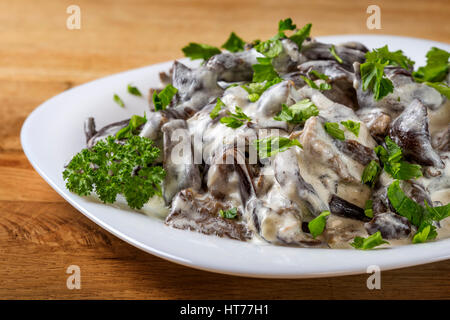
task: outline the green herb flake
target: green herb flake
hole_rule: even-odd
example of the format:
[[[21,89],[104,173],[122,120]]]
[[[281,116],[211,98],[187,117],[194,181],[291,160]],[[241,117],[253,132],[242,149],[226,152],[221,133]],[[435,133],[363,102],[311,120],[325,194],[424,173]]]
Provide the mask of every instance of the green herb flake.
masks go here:
[[[372,187],[373,188],[377,179],[381,172],[381,168],[377,161],[373,160],[371,160],[369,164],[364,168],[361,179],[362,183],[366,184]]]
[[[277,77],[272,80],[268,81],[251,83],[242,85],[241,87],[248,92],[248,97],[249,101],[254,102],[255,102],[259,99],[263,92],[265,92],[267,89],[276,84],[282,82],[282,78]]]
[[[341,124],[350,131],[357,137],[359,136],[360,126],[360,122],[355,122],[351,120],[346,120],[348,121],[341,121]]]
[[[222,218],[229,219],[235,219],[237,216],[237,208],[230,208],[232,209],[225,210],[225,211],[221,209],[219,212],[219,214]]]
[[[324,128],[326,132],[334,138],[341,140],[345,140],[345,136],[344,131],[339,128],[339,124],[337,123],[327,122],[324,124]]]
[[[128,126],[125,127],[121,129],[117,132],[115,136],[117,140],[128,138],[130,138],[134,135],[135,135],[136,131],[140,126],[145,124],[147,121],[146,116],[142,117],[137,115],[133,115],[130,120]]]
[[[365,215],[370,218],[373,218],[373,201],[369,199],[368,199],[365,204],[364,211]]]
[[[363,91],[369,90],[373,92],[374,98],[377,101],[381,100],[384,97],[393,92],[394,87],[391,81],[385,76],[384,69],[386,65],[387,67],[387,62],[383,64],[378,61],[372,62],[366,62],[360,65],[360,71],[361,75],[362,87]]]
[[[268,158],[280,152],[284,152],[291,147],[296,146],[303,148],[299,141],[295,139],[291,139],[284,137],[280,137],[268,137],[263,139],[253,140],[253,144],[257,151],[259,156],[261,159]]]
[[[318,108],[308,99],[304,99],[288,107],[288,106],[282,103],[282,111],[278,115],[274,117],[274,120],[281,121],[285,121],[292,124],[302,124],[308,119],[313,116],[318,116],[319,112]]]
[[[326,225],[326,217],[330,215],[330,211],[324,211],[318,216],[312,220],[308,223],[308,227],[313,238],[314,238],[323,233],[324,230]]]
[[[334,45],[333,44],[329,50],[331,54],[336,60],[338,63],[342,64],[343,62],[344,61],[340,58],[336,52],[336,49]]]
[[[125,106],[125,105],[122,99],[116,94],[114,94],[113,99],[120,107],[124,108]]]
[[[390,243],[382,239],[381,233],[382,232],[378,231],[377,232],[366,238],[359,237],[355,237],[353,243],[351,243],[352,246],[357,249],[366,250],[372,249],[377,246],[384,244],[388,244]]]
[[[231,52],[236,52],[243,51],[244,49],[245,41],[244,41],[238,36],[233,32],[232,31],[229,37],[226,42],[221,47]]]
[[[279,22],[278,31],[281,32],[288,30],[295,30],[296,28],[296,26],[293,22],[291,18],[286,18],[288,19],[280,20]]]
[[[258,82],[271,81],[277,78],[280,78],[278,74],[275,70],[272,64],[272,59],[270,58],[257,58],[258,64],[256,64],[252,65],[253,70],[254,70],[252,82]]]
[[[154,92],[152,98],[155,110],[156,111],[163,110],[167,109],[166,108],[170,103],[172,99],[178,91],[179,90],[170,84],[169,84],[159,93]]]
[[[241,127],[244,123],[244,121],[251,121],[252,119],[246,115],[240,107],[236,106],[235,109],[235,113],[234,113],[227,111],[230,116],[226,117],[222,117],[220,120],[220,123],[224,124],[229,127],[235,129]]]
[[[309,86],[314,89],[321,90],[319,91],[329,90],[331,89],[331,85],[328,83],[320,83],[319,86],[313,81],[310,79],[304,76],[300,76],[308,85]]]
[[[138,88],[134,86],[133,86],[130,84],[128,84],[127,89],[129,93],[136,96],[140,96],[141,97],[142,95]]]
[[[319,72],[315,70],[311,70],[310,72],[309,70],[309,74],[314,76],[319,79],[321,79],[327,81],[329,80],[329,77],[327,75],[320,73]]]
[[[200,59],[207,60],[211,57],[217,54],[220,54],[221,52],[219,48],[205,44],[193,43],[189,43],[188,45],[182,48],[182,50],[186,57],[188,57],[192,60]]]
[[[416,82],[426,82],[431,83],[444,81],[449,69],[449,63],[450,53],[444,50],[440,49],[436,47],[432,47],[426,54],[427,60],[426,66],[421,67],[415,72],[413,72],[413,76]],[[449,97],[447,94],[446,96],[448,99]]]
[[[366,53],[365,57],[367,62],[373,62],[377,61],[383,64],[393,65],[394,66],[398,66],[407,70],[408,70],[414,66],[415,62],[410,59],[403,54],[402,50],[393,51],[389,51],[388,47],[386,44],[384,47],[378,48]]]
[[[270,39],[270,40],[265,41],[258,44],[255,48],[256,50],[264,55],[268,58],[272,58],[276,57],[283,51],[283,47],[281,41],[279,40],[274,40]]]
[[[217,101],[215,106],[212,111],[211,110],[210,117],[211,119],[215,119],[219,114],[220,111],[225,105],[221,99],[219,98],[217,98]]]
[[[395,180],[388,188],[387,194],[391,204],[398,214],[406,218],[414,225],[418,227],[420,226],[423,220],[424,214],[424,208],[408,197],[406,195],[400,187],[399,180]]]
[[[307,24],[303,27],[290,36],[289,39],[296,43],[299,49],[300,50],[301,50],[303,42],[310,36],[312,25],[310,22],[309,24]]]

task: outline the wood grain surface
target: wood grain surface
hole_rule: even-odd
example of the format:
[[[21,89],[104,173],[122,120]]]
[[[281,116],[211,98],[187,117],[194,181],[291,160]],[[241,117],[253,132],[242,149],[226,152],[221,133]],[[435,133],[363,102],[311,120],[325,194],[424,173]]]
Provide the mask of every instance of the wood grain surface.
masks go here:
[[[450,298],[450,260],[404,269],[382,272],[382,290],[368,290],[366,286],[367,275],[301,280],[266,280],[241,278],[198,271],[171,263],[140,251],[118,239],[91,222],[67,203],[33,170],[22,151],[19,139],[20,128],[27,115],[42,102],[71,87],[106,75],[180,57],[180,48],[191,40],[220,46],[232,29],[245,39],[266,38],[273,34],[279,19],[291,16],[297,24],[313,23],[313,35],[361,33],[405,35],[450,42],[450,6],[448,0],[432,1],[346,1],[324,0],[309,1],[213,0],[96,1],[80,0],[61,1],[3,0],[0,4],[0,286],[0,299],[77,299],[81,298],[172,299],[259,299],[393,299]],[[381,7],[382,30],[367,30],[366,25],[366,9],[369,4],[377,4]],[[72,263],[81,267],[81,290],[67,290],[65,269]],[[81,30],[66,29],[67,8],[72,3],[81,7]]]

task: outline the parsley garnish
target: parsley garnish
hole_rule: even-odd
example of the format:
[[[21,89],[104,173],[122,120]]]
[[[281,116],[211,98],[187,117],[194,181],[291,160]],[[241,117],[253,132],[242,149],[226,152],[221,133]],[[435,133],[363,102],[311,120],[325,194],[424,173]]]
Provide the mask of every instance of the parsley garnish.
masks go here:
[[[235,219],[237,216],[237,208],[230,208],[232,209],[225,210],[225,211],[221,209],[219,212],[219,214],[222,218],[231,219]]]
[[[238,36],[233,32],[232,31],[229,37],[226,42],[221,47],[231,52],[236,52],[245,50],[244,49],[245,41],[244,41]]]
[[[283,51],[283,47],[281,41],[277,39],[275,40],[272,39],[265,41],[258,44],[255,48],[256,50],[264,55],[268,58],[273,58],[277,56]]]
[[[285,121],[292,124],[300,124],[304,122],[308,119],[313,116],[318,116],[319,112],[318,108],[308,99],[304,99],[288,107],[288,106],[282,103],[282,111],[278,115],[274,117],[275,120],[280,121]]]
[[[261,94],[265,91],[270,87],[278,83],[282,82],[281,78],[277,77],[272,80],[268,81],[251,83],[242,85],[242,88],[246,90],[248,93],[248,97],[249,101],[254,102],[255,102],[260,98]]]
[[[338,63],[342,64],[343,62],[343,60],[337,55],[336,50],[334,45],[333,44],[329,50],[332,55],[336,60]]]
[[[252,83],[253,82],[258,82],[271,81],[279,77],[272,64],[272,59],[270,58],[264,57],[266,58],[257,58],[258,64],[256,64],[252,65],[253,70],[254,70]]]
[[[359,122],[355,122],[351,120],[346,120],[348,121],[341,121],[341,124],[350,131],[357,137],[359,136],[360,127],[360,123]]]
[[[333,137],[340,140],[345,140],[345,138],[344,131],[339,128],[339,123],[327,122],[324,124],[324,128],[327,133]]]
[[[128,126],[125,127],[119,130],[116,134],[116,139],[118,140],[132,137],[136,132],[137,128],[139,128],[139,127],[147,122],[146,116],[142,117],[137,115],[133,115],[130,120]]]
[[[327,75],[320,73],[319,72],[315,70],[310,70],[312,71],[309,71],[310,76],[311,74],[318,78],[318,79],[327,80],[325,81],[329,80],[329,77]]]
[[[423,82],[427,85],[433,88],[443,95],[448,99],[450,99],[450,87],[444,82],[438,82],[434,83],[428,82]]]
[[[300,51],[304,41],[310,36],[310,33],[312,25],[310,22],[309,24],[307,24],[303,27],[290,36],[289,39],[296,43]]]
[[[119,106],[123,108],[124,106],[125,108],[125,105],[122,99],[116,94],[114,94],[113,99]]]
[[[281,137],[275,136],[277,137],[269,137],[262,139],[254,140],[253,143],[257,151],[260,158],[267,158],[272,156],[280,152],[283,152],[293,146],[297,146],[303,148],[299,141],[295,139],[290,139],[285,137]]]
[[[284,31],[289,30],[295,30],[296,28],[296,26],[293,22],[291,18],[287,18],[287,19],[279,21],[278,32],[281,33]]]
[[[390,243],[382,239],[381,233],[382,232],[378,231],[377,232],[366,238],[359,237],[355,237],[353,243],[351,243],[352,246],[357,249],[366,250],[371,249],[377,246],[384,244],[388,244]]]
[[[403,54],[402,50],[398,50],[393,52],[389,51],[388,47],[386,44],[385,46],[366,53],[365,58],[366,56],[366,61],[371,62],[377,61],[383,64],[393,65],[394,66],[398,66],[408,70],[410,68],[416,63],[410,59]]]
[[[210,117],[211,119],[215,119],[219,114],[220,111],[225,105],[221,99],[219,98],[217,98],[217,101],[215,106],[212,111],[211,110]]]
[[[133,86],[130,84],[128,84],[127,89],[130,94],[137,96],[142,96],[142,95],[138,88],[134,86]]]
[[[323,211],[320,215],[315,218],[308,223],[308,227],[313,238],[323,233],[323,231],[326,225],[326,218],[329,214],[330,216],[330,211]]]
[[[240,107],[236,106],[235,109],[235,113],[227,112],[230,116],[228,117],[222,117],[220,120],[221,123],[224,124],[229,127],[235,129],[243,125],[245,120],[246,121],[251,121],[252,119],[246,115]]]
[[[182,50],[186,57],[188,57],[192,60],[201,59],[206,60],[215,55],[221,53],[220,49],[216,47],[205,44],[191,43],[188,44],[188,45],[183,48],[182,49]]]
[[[388,135],[385,139],[387,150],[380,145],[375,148],[375,151],[378,156],[383,164],[384,170],[394,178],[402,180],[407,180],[415,178],[422,176],[421,166],[416,164],[412,164],[402,160],[403,156],[401,148],[393,141],[392,141]]]
[[[155,111],[164,110],[170,103],[173,97],[178,91],[179,90],[170,84],[169,84],[159,93],[154,92],[152,98],[155,110]]]
[[[365,215],[370,218],[373,218],[373,201],[369,199],[370,200],[367,200],[365,204],[364,211]]]
[[[139,209],[154,195],[161,195],[161,184],[165,176],[165,172],[161,166],[151,166],[160,154],[160,150],[153,146],[152,140],[134,135],[123,144],[115,142],[114,137],[109,136],[104,140],[100,140],[92,149],[84,149],[74,156],[63,173],[63,178],[66,182],[66,186],[70,191],[85,197],[94,191],[104,203],[114,203],[118,194],[123,194],[130,208]]]
[[[378,177],[381,171],[381,168],[377,161],[373,160],[370,161],[370,162],[364,169],[361,180],[363,184],[367,184],[371,186],[373,188]]]
[[[379,101],[390,93],[392,93],[394,88],[392,82],[386,77],[384,71],[384,67],[389,63],[382,63],[379,61],[374,61],[370,62],[366,60],[366,62],[360,65],[360,71],[361,75],[362,87],[363,91],[370,90],[373,92],[375,101]]]
[[[322,91],[326,90],[330,90],[331,89],[331,85],[328,83],[320,83],[319,86],[313,81],[310,79],[304,76],[300,76],[311,88],[316,89]]]
[[[439,82],[444,80],[446,76],[449,69],[449,63],[450,53],[444,50],[434,47],[432,47],[426,54],[427,59],[427,63],[425,66],[421,67],[415,72],[413,74],[415,81],[420,82]]]

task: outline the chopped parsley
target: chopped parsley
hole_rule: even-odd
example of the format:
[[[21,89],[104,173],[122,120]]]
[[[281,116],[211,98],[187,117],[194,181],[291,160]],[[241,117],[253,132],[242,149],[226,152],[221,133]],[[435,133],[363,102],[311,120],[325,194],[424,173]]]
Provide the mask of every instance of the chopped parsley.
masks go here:
[[[211,119],[215,119],[219,114],[220,111],[225,105],[221,99],[219,98],[217,98],[217,102],[215,106],[212,111],[211,110],[210,117]]]
[[[229,127],[234,129],[238,128],[244,124],[244,121],[251,121],[252,119],[246,115],[240,107],[236,106],[235,109],[235,113],[227,112],[230,116],[228,117],[223,117],[220,119],[220,123],[224,124]]]
[[[100,140],[92,149],[84,149],[73,157],[63,173],[63,178],[66,182],[66,186],[70,191],[85,197],[94,191],[104,203],[114,203],[118,194],[123,194],[130,208],[139,209],[154,195],[161,195],[161,184],[165,176],[165,170],[160,166],[153,166],[154,161],[159,157],[160,150],[154,146],[151,140],[143,137],[133,136],[124,143],[117,143],[113,137],[109,136],[104,140]]]
[[[426,82],[431,83],[444,81],[449,69],[449,63],[450,53],[444,50],[434,47],[433,47],[426,53],[427,60],[427,64],[421,67],[415,72],[413,74],[415,81],[420,82]]]
[[[235,219],[237,216],[237,208],[230,208],[232,209],[225,210],[225,211],[221,209],[219,212],[219,214],[222,218],[229,219]]]
[[[350,131],[357,137],[359,136],[360,126],[360,122],[355,122],[351,120],[346,120],[348,121],[341,121],[341,124]]]
[[[296,43],[299,49],[300,50],[301,50],[303,42],[310,36],[312,25],[310,22],[303,27],[295,32],[294,34],[289,37],[289,39]]]
[[[244,41],[238,36],[233,32],[232,31],[229,37],[226,42],[221,47],[231,52],[236,52],[245,50],[244,49],[245,41]]]
[[[367,217],[372,218],[373,218],[373,201],[369,199],[369,200],[366,201],[364,209],[364,213]]]
[[[288,107],[286,104],[282,104],[282,111],[278,115],[274,117],[274,120],[281,121],[285,121],[292,124],[299,124],[303,123],[308,119],[313,116],[318,116],[319,112],[318,108],[308,99],[304,99]]]
[[[138,88],[134,86],[133,86],[130,84],[128,84],[127,89],[130,94],[137,96],[142,96],[142,95]]]
[[[242,85],[241,87],[247,91],[248,93],[248,97],[249,101],[254,102],[256,102],[260,97],[264,91],[265,91],[272,86],[282,81],[282,79],[278,77],[277,77],[273,79],[273,80],[261,82],[256,82]]]
[[[325,81],[329,80],[329,77],[327,75],[320,73],[319,72],[315,70],[311,70],[310,72],[309,70],[309,75],[312,75],[318,78],[318,79],[327,80]]]
[[[221,53],[220,49],[216,47],[205,44],[193,43],[191,42],[186,46],[182,48],[182,50],[186,57],[188,57],[192,60],[201,59],[206,60],[215,55]]]
[[[310,79],[304,76],[300,76],[311,88],[316,89],[322,91],[326,90],[330,90],[331,89],[331,85],[328,83],[320,83],[319,86],[313,81]]]
[[[326,217],[330,215],[330,211],[324,211],[318,216],[312,220],[308,223],[308,227],[313,238],[323,233],[323,231],[326,225]]]
[[[170,84],[169,84],[159,93],[154,92],[152,98],[155,110],[156,111],[163,110],[167,109],[166,108],[170,103],[172,99],[178,91],[179,90]]]
[[[377,232],[366,238],[359,237],[355,237],[353,241],[351,244],[354,248],[363,250],[367,250],[372,249],[377,246],[384,244],[388,244],[390,243],[382,239],[381,233],[382,232],[378,231]]]
[[[253,70],[254,70],[252,82],[258,82],[271,81],[279,77],[278,73],[275,70],[272,64],[272,59],[270,58],[264,57],[266,58],[257,58],[258,64],[256,64],[252,65]]]
[[[363,172],[362,175],[361,182],[370,186],[373,188],[378,177],[381,172],[381,168],[377,161],[373,160],[371,160],[369,164],[365,167]]]
[[[288,19],[281,20],[279,21],[278,32],[281,33],[284,31],[289,30],[295,30],[296,28],[296,26],[293,22],[291,18],[286,18]]]
[[[135,135],[136,131],[139,127],[147,122],[146,116],[142,117],[137,115],[133,115],[130,120],[128,126],[125,127],[121,129],[117,132],[115,137],[118,140],[126,138],[130,138],[134,135]]]
[[[407,70],[413,67],[413,65],[416,63],[404,55],[402,50],[393,51],[389,51],[388,46],[386,45],[382,47],[375,49],[371,52],[367,52],[365,56],[367,61],[372,62],[377,61],[383,64],[387,63],[389,65],[398,66]]]
[[[269,39],[269,40],[262,42],[259,43],[255,48],[257,51],[261,53],[268,58],[272,58],[276,57],[283,51],[283,47],[281,41],[277,39],[273,40],[274,39]]]
[[[114,94],[113,99],[120,107],[124,108],[125,106],[125,105],[122,99],[116,94]]]
[[[284,152],[291,147],[296,146],[302,148],[302,146],[297,139],[288,139],[290,138],[275,136],[277,137],[269,137],[262,139],[254,140],[253,143],[257,151],[259,156],[261,159],[268,158],[280,152]]]
[[[345,138],[344,131],[339,128],[339,123],[327,122],[324,124],[324,128],[326,132],[334,138],[341,140],[345,140]]]
[[[340,58],[336,52],[336,49],[334,45],[333,44],[329,50],[331,54],[336,60],[338,63],[342,64],[343,62],[344,61]]]
[[[391,81],[386,76],[384,72],[384,68],[388,65],[388,62],[382,63],[379,61],[366,61],[366,62],[360,65],[360,71],[361,75],[362,87],[363,91],[369,90],[373,92],[374,98],[377,101],[381,100],[384,97],[393,92],[394,87]]]

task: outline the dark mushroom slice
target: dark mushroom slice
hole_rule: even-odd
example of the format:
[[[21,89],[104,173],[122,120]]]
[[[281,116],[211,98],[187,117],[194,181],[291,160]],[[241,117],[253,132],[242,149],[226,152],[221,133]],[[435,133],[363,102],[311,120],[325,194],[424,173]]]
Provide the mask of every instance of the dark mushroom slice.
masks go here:
[[[226,52],[212,56],[206,63],[206,67],[210,70],[217,74],[218,81],[234,82],[243,81],[252,81],[253,72],[252,65],[258,63],[256,58],[258,55],[256,50],[246,50],[246,51],[234,53]]]
[[[305,76],[305,74],[299,71],[293,71],[295,72],[290,72],[282,75],[281,77],[283,80],[287,80],[293,83],[295,83],[294,84],[296,88],[300,88],[306,85],[306,82],[301,77],[302,75]]]
[[[310,42],[312,43],[307,43],[302,46],[301,53],[307,60],[335,60],[334,56],[330,52],[332,45],[319,42]],[[352,66],[355,61],[361,63],[365,61],[365,53],[362,51],[344,46],[336,45],[335,48],[336,53],[343,61],[341,65],[348,71],[353,71]]]
[[[387,194],[387,190],[388,186],[379,185],[372,195],[372,200],[373,202],[372,207],[374,216],[381,213],[389,211],[394,211],[389,201]]]
[[[233,208],[228,204],[218,201],[209,194],[200,194],[191,189],[185,189],[177,193],[172,202],[171,211],[165,220],[165,224],[178,229],[185,229],[211,235],[244,241],[251,239],[251,233],[241,219],[242,215],[238,212],[238,216],[234,219],[228,219],[220,217],[219,210],[227,210]]]
[[[89,117],[85,120],[84,125],[84,131],[86,139],[86,143],[88,143],[91,138],[97,133],[95,121],[93,117]]]
[[[118,131],[127,126],[128,126],[130,119],[126,119],[121,121],[112,123],[102,128],[94,135],[88,140],[87,145],[88,148],[92,148],[98,141],[106,138],[106,137],[115,135]]]
[[[339,216],[358,220],[363,221],[368,221],[370,220],[365,214],[363,209],[341,198],[336,195],[332,195],[331,199],[329,203],[330,212]]]
[[[440,168],[444,168],[444,164],[431,145],[427,112],[427,108],[418,100],[414,100],[403,112],[403,113],[392,122],[389,134],[393,141],[401,147],[405,156],[417,162],[422,165],[433,166]]]
[[[303,63],[298,66],[298,70],[303,74],[307,75],[313,70],[319,73],[324,74],[329,78],[330,82],[334,82],[338,80],[344,80],[350,84],[353,82],[354,76],[353,72],[351,72],[343,68],[337,61],[333,60],[314,60],[312,61],[308,61]]]
[[[411,232],[411,226],[407,218],[403,217],[389,211],[377,214],[376,214],[372,220],[364,225],[366,229],[369,234],[373,234],[379,230],[384,240],[385,239],[400,239],[408,237]]]
[[[328,209],[328,205],[320,198],[312,185],[305,181],[301,174],[296,155],[294,150],[290,149],[276,155],[273,163],[275,178],[280,185],[283,191],[299,205],[305,205],[312,215],[315,216]]]
[[[346,42],[339,44],[339,46],[344,47],[351,49],[360,51],[366,53],[370,50],[366,47],[366,46],[359,42],[353,41],[349,41],[351,42]]]
[[[267,117],[272,117],[281,111],[281,107],[283,103],[288,105],[296,102],[292,96],[294,94],[293,90],[295,90],[293,82],[288,81],[284,81],[270,87],[262,94],[257,103],[257,108],[258,112]]]
[[[354,160],[364,165],[369,164],[372,160],[376,160],[378,159],[373,149],[367,147],[355,140],[347,140],[341,141],[343,140],[334,139],[333,141],[337,147],[340,151]]]
[[[187,123],[183,120],[173,120],[163,125],[161,129],[163,133],[164,168],[166,172],[166,176],[163,185],[163,197],[168,204],[175,194],[182,189],[191,188],[194,190],[200,190],[201,186],[201,178],[198,165],[194,163],[193,153],[190,134],[187,128]]]
[[[442,152],[450,152],[450,123],[447,127],[440,131],[434,134],[432,138],[432,147],[436,150]]]

